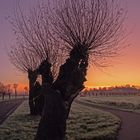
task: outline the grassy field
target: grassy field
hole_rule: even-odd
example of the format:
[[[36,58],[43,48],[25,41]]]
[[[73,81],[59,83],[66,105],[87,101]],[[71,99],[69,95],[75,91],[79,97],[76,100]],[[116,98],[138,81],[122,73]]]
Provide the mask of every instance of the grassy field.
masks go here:
[[[69,140],[115,140],[120,124],[120,120],[112,114],[101,111],[83,106],[78,104],[74,103],[72,107],[72,108],[69,119],[67,122],[67,132],[66,139]],[[0,140],[33,140],[36,132],[40,117],[32,117],[29,115],[29,110],[27,101],[26,101],[3,123],[0,127]]]
[[[110,96],[106,97],[102,96],[94,97],[96,96],[93,96],[89,97],[79,97],[78,99],[83,101],[85,102],[89,102],[93,104],[104,105],[110,107],[117,108],[119,109],[132,111],[136,112],[140,112],[140,96]]]

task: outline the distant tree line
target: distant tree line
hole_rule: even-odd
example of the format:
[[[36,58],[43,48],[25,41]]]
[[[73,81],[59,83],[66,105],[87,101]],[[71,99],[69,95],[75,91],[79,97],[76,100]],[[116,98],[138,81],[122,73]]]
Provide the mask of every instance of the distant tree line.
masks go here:
[[[103,87],[95,88],[85,89],[85,90],[81,92],[80,96],[112,96],[116,95],[114,96],[130,95],[130,96],[133,95],[140,95],[140,89],[135,86],[126,85],[124,86],[119,86],[107,87]]]
[[[13,98],[17,98],[17,96],[20,96],[18,95],[26,97],[24,96],[27,95],[28,95],[28,88],[29,87],[25,86],[22,92],[22,94],[19,94],[17,88],[18,88],[18,84],[14,83],[15,84],[5,84],[1,82],[0,83],[0,96],[2,100],[7,99],[11,99],[11,96]]]
[[[10,100],[12,92],[11,85],[9,84],[6,85],[1,82],[0,83],[0,95],[3,101],[5,99],[5,95],[6,97],[7,95]]]

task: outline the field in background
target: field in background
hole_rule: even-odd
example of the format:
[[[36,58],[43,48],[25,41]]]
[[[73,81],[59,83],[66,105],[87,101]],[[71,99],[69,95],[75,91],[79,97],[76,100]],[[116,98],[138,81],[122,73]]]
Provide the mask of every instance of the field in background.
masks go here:
[[[115,140],[120,124],[120,120],[112,114],[101,111],[87,107],[74,103],[72,107],[72,108],[69,119],[67,122],[67,139],[70,140]],[[28,103],[26,100],[5,122],[0,126],[0,140],[25,140],[30,139],[28,140],[33,140],[36,132],[40,117],[34,117],[27,114],[29,114],[29,110]]]
[[[125,110],[133,111],[138,112],[140,112],[140,96],[136,95],[137,96],[92,96],[82,97],[78,97],[78,99],[82,101],[87,102],[94,104],[107,106],[109,107],[113,107]]]

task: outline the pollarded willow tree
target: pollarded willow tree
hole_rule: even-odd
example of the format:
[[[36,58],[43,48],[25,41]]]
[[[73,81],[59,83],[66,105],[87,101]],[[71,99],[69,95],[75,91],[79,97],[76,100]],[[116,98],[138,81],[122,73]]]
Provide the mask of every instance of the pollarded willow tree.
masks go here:
[[[42,75],[42,85],[45,81],[49,81],[53,82],[57,75],[58,68],[61,63],[63,57],[57,57],[63,54],[63,50],[60,50],[58,42],[52,38],[52,36],[50,33],[48,23],[47,14],[43,7],[40,4],[38,7],[34,7],[33,9],[29,11],[28,15],[25,15],[20,6],[18,5],[16,9],[15,8],[15,13],[14,18],[10,20],[11,23],[13,27],[14,32],[16,36],[16,40],[17,42],[15,46],[11,48],[9,54],[12,64],[21,71],[25,73],[25,72],[28,73],[29,85],[29,97],[30,115],[34,115],[38,114],[35,107],[34,100],[40,97],[42,93],[41,92],[41,87],[38,82],[37,84],[37,79],[38,75]],[[39,102],[42,104],[43,100]],[[39,111],[40,115],[41,111]]]
[[[55,0],[49,3],[50,11],[49,15],[50,25],[52,30],[53,36],[59,40],[63,44],[65,44],[65,48],[69,51],[69,56],[66,60],[64,64],[60,66],[59,73],[57,79],[53,83],[45,81],[43,88],[44,92],[46,92],[45,98],[46,100],[41,120],[39,125],[37,134],[35,138],[37,140],[65,140],[66,123],[73,100],[76,98],[80,91],[84,89],[84,83],[86,79],[87,70],[90,62],[98,58],[100,59],[113,56],[117,53],[120,48],[119,43],[122,39],[123,25],[125,13],[121,7],[116,0]]]
[[[31,115],[35,115],[35,108],[33,98],[37,95],[34,95],[34,87],[37,77],[37,69],[40,63],[40,59],[37,58],[34,53],[29,50],[28,50],[23,46],[18,46],[20,45],[14,47],[13,46],[9,52],[9,57],[11,62],[16,68],[24,73],[27,73],[28,74],[29,86],[29,99],[30,113]]]

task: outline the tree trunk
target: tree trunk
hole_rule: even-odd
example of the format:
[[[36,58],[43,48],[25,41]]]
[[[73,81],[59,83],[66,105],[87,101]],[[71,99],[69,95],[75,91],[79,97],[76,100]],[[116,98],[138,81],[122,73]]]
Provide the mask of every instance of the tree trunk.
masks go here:
[[[2,100],[4,100],[5,93],[3,91],[2,96]]]
[[[44,104],[44,96],[41,92],[41,89],[42,87],[39,82],[36,82],[34,86],[34,100],[35,112],[37,115],[41,115],[43,110]]]
[[[45,103],[43,112],[41,120],[39,126],[37,134],[35,138],[35,140],[64,140],[65,136],[66,126],[66,112],[65,103],[60,93],[55,91],[56,90],[50,89],[45,91],[48,91],[45,96]]]
[[[9,93],[9,99],[11,99],[11,93]]]
[[[45,96],[45,103],[42,116],[39,125],[37,133],[35,140],[64,140],[65,138],[66,125],[66,121],[68,117],[70,111],[71,105],[74,99],[84,87],[83,83],[86,81],[86,77],[85,79],[88,63],[88,56],[85,51],[85,53],[79,53],[80,50],[76,47],[70,52],[70,57],[66,61],[60,68],[59,74],[56,81],[53,84],[52,81],[51,74],[47,74],[50,73],[50,68],[47,63],[41,63],[43,64],[40,68],[40,72],[42,76],[43,81],[43,85],[42,89],[43,93]],[[48,71],[46,73],[46,67],[48,67]],[[48,79],[44,78],[48,75]],[[83,55],[78,55],[81,54]]]
[[[15,88],[15,98],[17,98],[17,90]]]
[[[33,99],[33,97],[32,93],[33,95],[32,91],[29,91],[29,103],[30,113],[31,115],[35,115],[35,107]]]
[[[36,81],[37,77],[37,75],[36,71],[28,70],[28,74],[29,84],[29,102],[30,114],[32,115],[36,115],[35,110],[34,99],[33,101],[34,95],[34,85]]]
[[[44,99],[45,101],[43,94],[42,96],[40,92],[39,98],[38,96],[36,100],[35,98],[35,110],[36,114],[41,116],[42,114],[43,109],[44,105]]]

